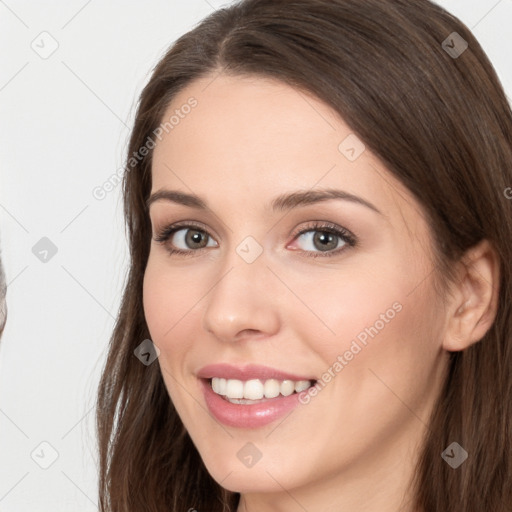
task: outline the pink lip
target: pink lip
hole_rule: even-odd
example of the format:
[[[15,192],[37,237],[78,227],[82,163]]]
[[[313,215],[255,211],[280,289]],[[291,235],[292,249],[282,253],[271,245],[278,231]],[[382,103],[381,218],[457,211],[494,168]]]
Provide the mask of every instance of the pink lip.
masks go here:
[[[204,366],[197,374],[198,378],[207,379],[215,377],[230,379],[236,379],[244,381],[252,379],[258,379],[265,380],[269,379],[298,381],[303,380],[316,380],[316,377],[310,376],[302,376],[296,375],[265,366],[251,364],[243,366],[239,366],[223,363]]]
[[[299,381],[304,380],[317,380],[309,376],[300,376],[280,371],[276,369],[258,365],[247,365],[242,367],[226,364],[214,364],[203,367],[197,374],[200,380],[206,404],[210,412],[217,420],[226,425],[239,428],[258,428],[273,422],[292,410],[299,405],[299,393],[294,393],[286,397],[280,396],[254,404],[233,404],[223,398],[212,390],[209,379],[216,377],[231,379],[238,379],[244,381],[258,378],[262,380],[270,379]]]
[[[212,415],[220,422],[228,426],[240,428],[258,428],[273,422],[287,413],[299,405],[299,394],[295,393],[286,397],[282,396],[266,400],[257,404],[232,404],[213,391],[208,380],[204,379],[200,379],[206,404]]]

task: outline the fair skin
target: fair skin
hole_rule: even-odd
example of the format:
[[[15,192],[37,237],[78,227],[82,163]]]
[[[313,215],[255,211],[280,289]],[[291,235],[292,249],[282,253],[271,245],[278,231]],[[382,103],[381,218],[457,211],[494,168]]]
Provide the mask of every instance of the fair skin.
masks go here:
[[[498,271],[495,255],[486,242],[467,255],[470,268],[460,266],[460,282],[444,302],[435,294],[431,235],[419,204],[368,149],[352,162],[337,147],[353,131],[324,103],[283,83],[257,78],[218,76],[195,81],[174,98],[165,119],[192,96],[198,100],[197,107],[157,143],[153,157],[151,194],[167,188],[202,197],[209,209],[201,210],[162,199],[152,203],[149,212],[154,236],[169,224],[180,222],[200,224],[206,234],[200,249],[182,235],[198,235],[194,228],[181,230],[163,244],[152,240],[144,282],[144,310],[151,336],[161,352],[158,360],[166,386],[177,411],[212,477],[223,487],[242,494],[238,511],[276,512],[309,511],[413,512],[407,490],[428,424],[428,418],[444,378],[450,350],[462,350],[483,337],[495,317]],[[402,307],[350,362],[307,405],[300,405],[282,420],[259,428],[237,428],[221,424],[209,413],[196,374],[203,365],[220,362],[261,364],[298,374],[312,374],[319,380],[364,329],[373,325],[396,303]],[[341,189],[369,202],[382,213],[356,202],[334,199],[274,212],[268,207],[274,198],[291,191]],[[330,258],[311,237],[322,230],[316,227],[309,235],[293,236],[316,220],[348,229],[358,241],[353,247],[335,236],[330,252],[345,248]],[[235,250],[248,235],[261,245],[262,254],[249,265]],[[256,465],[247,468],[236,455],[250,441],[263,455]],[[170,247],[189,251],[189,256],[168,254]]]

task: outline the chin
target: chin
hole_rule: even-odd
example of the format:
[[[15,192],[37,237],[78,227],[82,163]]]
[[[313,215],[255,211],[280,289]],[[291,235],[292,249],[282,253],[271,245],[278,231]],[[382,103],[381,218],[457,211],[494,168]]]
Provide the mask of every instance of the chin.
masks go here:
[[[256,493],[265,493],[282,492],[284,486],[287,490],[290,486],[286,484],[286,479],[283,484],[279,485],[277,481],[281,483],[283,479],[278,477],[274,480],[269,474],[265,472],[264,468],[258,473],[253,473],[254,469],[245,471],[241,470],[233,471],[228,477],[226,472],[221,476],[219,473],[211,476],[221,486],[229,491],[245,494]]]

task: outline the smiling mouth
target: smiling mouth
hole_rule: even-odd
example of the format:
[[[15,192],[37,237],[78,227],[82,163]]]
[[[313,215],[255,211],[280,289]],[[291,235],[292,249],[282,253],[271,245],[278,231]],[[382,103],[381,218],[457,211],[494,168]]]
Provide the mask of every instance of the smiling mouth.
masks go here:
[[[316,384],[317,380],[303,380],[297,381],[289,380],[267,379],[263,380],[259,379],[252,379],[244,381],[236,379],[228,379],[217,377],[206,379],[214,393],[218,395],[226,401],[235,404],[253,404],[262,403],[269,400],[285,397],[305,391]]]

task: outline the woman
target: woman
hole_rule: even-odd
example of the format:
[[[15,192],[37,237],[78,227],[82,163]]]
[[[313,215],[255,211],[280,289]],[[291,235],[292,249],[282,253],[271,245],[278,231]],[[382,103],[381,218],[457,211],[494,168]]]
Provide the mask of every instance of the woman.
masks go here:
[[[5,327],[7,316],[6,294],[7,290],[6,278],[5,274],[2,260],[0,258],[0,338],[3,333]]]
[[[333,511],[346,510],[422,512],[510,511],[512,502],[511,432],[512,402],[511,304],[512,204],[505,192],[512,183],[512,114],[493,67],[467,27],[434,3],[424,0],[246,0],[216,12],[176,42],[158,64],[141,97],[129,147],[123,190],[132,262],[98,397],[101,509],[105,511]]]

